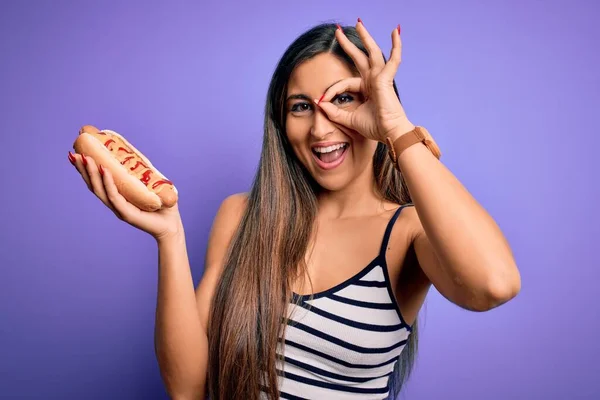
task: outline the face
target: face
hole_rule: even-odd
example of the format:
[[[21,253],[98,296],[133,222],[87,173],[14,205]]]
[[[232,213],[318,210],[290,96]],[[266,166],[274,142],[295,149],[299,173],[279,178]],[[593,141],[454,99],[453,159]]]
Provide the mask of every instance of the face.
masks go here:
[[[328,87],[343,79],[357,76],[345,63],[333,55],[325,53],[314,57],[300,65],[295,69],[289,80],[286,106],[286,134],[297,157],[321,187],[327,190],[340,190],[361,177],[367,179],[372,176],[372,159],[378,142],[364,138],[356,132],[330,121],[324,113],[314,103],[312,99],[319,99]],[[351,111],[360,105],[364,98],[358,93],[344,92],[334,97],[331,102],[341,108]]]

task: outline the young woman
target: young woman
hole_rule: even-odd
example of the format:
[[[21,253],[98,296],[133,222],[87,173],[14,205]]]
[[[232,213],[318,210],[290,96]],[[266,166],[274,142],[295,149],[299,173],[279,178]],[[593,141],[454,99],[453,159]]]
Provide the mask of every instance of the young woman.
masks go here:
[[[262,152],[258,171],[249,194],[234,194],[224,200],[215,218],[208,245],[204,275],[194,291],[186,249],[184,229],[177,207],[153,213],[143,212],[127,202],[116,189],[109,171],[102,174],[92,158],[69,155],[91,190],[124,221],[152,235],[157,241],[159,260],[158,302],[156,316],[156,351],[163,379],[173,399],[259,399],[379,399],[395,397],[411,368],[416,349],[417,316],[431,283],[450,301],[468,310],[485,311],[511,300],[520,290],[520,276],[507,242],[494,221],[441,162],[434,142],[425,130],[416,128],[401,107],[394,80],[401,58],[400,26],[392,31],[392,53],[387,61],[359,18],[355,28],[321,24],[301,35],[287,50],[278,64],[268,91]]]

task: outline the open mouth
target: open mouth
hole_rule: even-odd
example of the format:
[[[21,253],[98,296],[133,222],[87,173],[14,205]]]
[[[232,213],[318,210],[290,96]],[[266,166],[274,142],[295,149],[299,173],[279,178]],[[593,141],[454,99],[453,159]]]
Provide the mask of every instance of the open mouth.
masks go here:
[[[325,169],[329,169],[333,168],[337,166],[342,162],[349,147],[349,143],[340,143],[332,145],[325,147],[313,147],[312,152],[319,166]]]

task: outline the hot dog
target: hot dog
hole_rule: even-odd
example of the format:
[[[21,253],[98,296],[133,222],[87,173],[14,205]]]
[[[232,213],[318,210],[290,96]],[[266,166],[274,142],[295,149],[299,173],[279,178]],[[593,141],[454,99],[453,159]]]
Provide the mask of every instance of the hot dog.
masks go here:
[[[72,146],[76,153],[92,157],[96,163],[110,171],[120,194],[128,201],[142,210],[147,211],[154,211],[174,206],[178,200],[178,193],[173,183],[160,173],[142,153],[133,146],[121,135],[114,131],[108,130],[101,130],[91,125],[86,125],[80,128],[79,135]]]

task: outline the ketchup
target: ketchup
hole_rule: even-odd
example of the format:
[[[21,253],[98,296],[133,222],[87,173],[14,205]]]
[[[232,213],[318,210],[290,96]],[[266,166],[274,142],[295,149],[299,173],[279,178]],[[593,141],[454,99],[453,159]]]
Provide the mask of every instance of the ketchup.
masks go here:
[[[145,185],[148,185],[149,181],[150,181],[152,172],[151,170],[146,170],[148,171],[145,171],[140,179]]]
[[[148,168],[143,162],[139,161],[137,161],[135,165],[129,169],[133,171],[134,170],[140,165],[141,165],[145,168]]]
[[[126,157],[121,163],[123,165],[129,161],[130,160],[136,158],[133,156],[128,156],[130,157]]]
[[[129,154],[133,154],[133,151],[131,151],[123,147],[119,147],[118,151],[123,151]]]
[[[168,180],[164,179],[163,180],[159,180],[152,185],[152,189],[154,189],[160,185],[163,184],[172,184],[172,182]]]
[[[147,186],[152,176],[153,171],[141,161],[137,161],[135,165],[129,169],[132,171],[139,167],[140,165],[147,169],[142,175],[141,179],[139,180]],[[163,184],[172,184],[172,182],[166,179],[162,179],[157,181],[152,185],[152,190],[159,186]],[[128,154],[134,154],[134,152],[123,147],[119,147],[117,151],[122,151]],[[108,148],[109,144],[116,143],[114,139],[108,139],[103,145]],[[135,158],[135,156],[129,156],[124,159],[121,163],[123,165],[129,161]],[[101,134],[106,135],[102,131]]]

